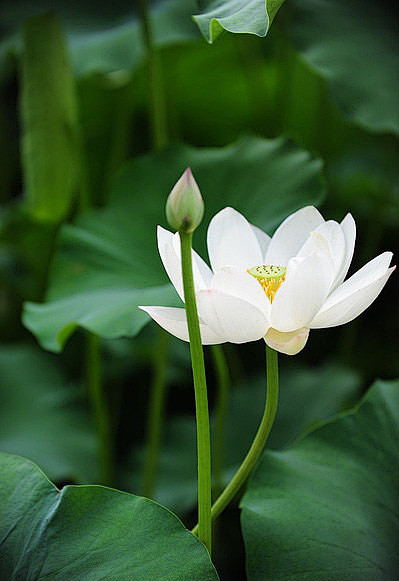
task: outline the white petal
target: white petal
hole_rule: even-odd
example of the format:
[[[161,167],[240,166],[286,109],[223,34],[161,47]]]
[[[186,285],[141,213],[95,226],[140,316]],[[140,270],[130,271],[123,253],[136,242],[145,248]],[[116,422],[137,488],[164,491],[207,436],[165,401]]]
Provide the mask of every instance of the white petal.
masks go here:
[[[323,223],[319,227],[312,231],[309,237],[299,251],[297,256],[307,256],[315,251],[319,252],[321,251],[328,255],[331,259],[334,271],[334,279],[340,271],[345,255],[345,236],[340,224],[331,220]]]
[[[381,273],[382,267],[381,260],[379,266],[375,265],[374,278],[370,271],[370,264],[378,259],[374,259],[339,287],[328,299],[309,326],[312,328],[321,328],[338,326],[349,322],[353,320],[372,304],[382,290],[395,267],[390,268]],[[363,271],[363,276],[358,275]],[[392,253],[385,253],[386,256]],[[391,257],[389,257],[389,264]]]
[[[288,264],[286,278],[276,293],[272,306],[271,317],[271,327],[283,332],[289,332],[299,328],[308,326],[326,299],[333,279],[333,273],[330,259],[324,255],[315,253],[305,258],[301,257],[291,259]]]
[[[159,253],[165,269],[170,280],[184,303],[184,295],[180,260],[176,254],[173,245],[173,233],[159,226],[158,225],[157,233]]]
[[[184,295],[182,277],[180,253],[180,238],[178,233],[174,234],[158,225],[157,235],[158,239],[158,247],[161,259],[168,275],[171,281],[184,303]],[[211,285],[212,271],[195,251],[192,251],[192,257],[194,284],[196,290],[207,288]]]
[[[268,235],[262,230],[256,226],[251,224],[251,226],[254,232],[259,244],[261,251],[263,259],[265,258],[267,250],[271,240],[270,236]],[[262,262],[259,264],[263,264],[263,260]]]
[[[195,288],[197,290],[209,288],[211,285],[211,281],[213,277],[212,271],[206,263],[198,254],[198,253],[192,250],[192,261],[193,273]],[[180,262],[181,258],[181,243],[179,234],[175,233],[173,236],[173,246],[176,253]]]
[[[216,290],[202,290],[196,294],[198,309],[203,321],[212,328],[215,333],[226,341],[234,343],[243,343],[260,339],[265,335],[269,325],[266,317],[262,311],[250,303],[237,297],[232,296]]]
[[[277,351],[289,355],[294,355],[303,349],[308,339],[309,333],[309,329],[304,327],[291,332],[285,333],[280,332],[275,329],[270,328],[264,338],[264,339],[268,346]]]
[[[263,257],[257,236],[255,234],[253,228],[245,218],[238,212],[232,208],[227,207],[214,216],[210,223],[207,236],[208,250],[209,257],[212,268],[215,273],[225,266],[233,266],[245,271],[249,268],[263,263]]]
[[[389,267],[393,254],[390,252],[384,252],[370,261],[337,288],[334,292],[330,294],[327,300],[321,310],[324,311],[328,308],[341,301],[350,295],[373,282],[377,279],[384,275]]]
[[[345,253],[343,258],[342,263],[332,287],[331,291],[336,289],[344,280],[349,269],[353,256],[355,246],[356,234],[356,225],[354,220],[351,214],[347,214],[347,215],[341,223],[341,228],[343,232],[345,239]]]
[[[189,340],[189,336],[185,308],[176,308],[156,306],[140,306],[139,308],[149,314],[153,319],[156,322],[167,331],[178,338],[188,342]],[[202,340],[202,344],[219,344],[225,342],[222,338],[215,334],[213,330],[208,327],[204,322],[200,320],[200,331]]]
[[[260,284],[254,277],[247,273],[231,267],[224,267],[213,277],[212,284],[212,288],[222,292],[242,299],[254,305],[264,313],[268,320],[270,319],[271,304]]]
[[[316,229],[324,220],[319,211],[312,206],[307,206],[289,216],[277,229],[272,238],[266,254],[265,264],[270,264],[286,266],[290,258],[296,256],[298,252],[308,237],[311,231]]]

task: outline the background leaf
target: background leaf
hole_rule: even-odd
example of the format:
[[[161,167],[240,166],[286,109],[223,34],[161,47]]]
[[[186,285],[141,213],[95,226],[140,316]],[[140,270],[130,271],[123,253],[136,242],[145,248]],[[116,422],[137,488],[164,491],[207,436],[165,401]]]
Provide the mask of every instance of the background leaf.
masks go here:
[[[211,43],[225,30],[234,33],[247,33],[256,35],[262,37],[266,36],[275,15],[285,0],[250,0],[246,2],[240,2],[240,0],[203,0],[200,3],[201,13],[193,17],[204,37]]]
[[[68,2],[64,0],[45,0],[33,3],[25,0],[17,0],[13,2],[4,3],[0,9],[0,26],[6,33],[0,47],[0,58],[19,51],[19,40],[16,34],[23,20],[31,16],[56,11],[65,29],[73,68],[77,76],[86,76],[94,74],[106,74],[126,70],[133,71],[144,58],[143,36],[140,23],[131,4],[119,1],[112,3],[100,2],[89,2],[83,7],[81,2],[76,1]],[[199,37],[198,30],[190,18],[195,9],[195,0],[164,0],[152,3],[151,16],[155,45],[161,46],[190,41]]]
[[[288,28],[289,34],[304,60],[319,74],[325,78],[333,97],[341,109],[357,123],[372,131],[399,133],[399,110],[396,96],[399,91],[399,72],[396,59],[399,48],[399,39],[393,17],[386,3],[360,0],[292,0],[293,9]]]
[[[205,198],[206,216],[194,243],[205,258],[205,227],[213,215],[224,206],[231,205],[242,212],[257,225],[270,231],[288,214],[307,204],[316,204],[323,198],[324,188],[321,172],[321,162],[293,144],[282,139],[268,140],[248,136],[225,148],[219,149],[198,149],[187,146],[176,146],[157,154],[150,154],[126,164],[112,185],[109,208],[88,213],[77,219],[75,225],[63,226],[55,258],[45,304],[26,303],[24,323],[37,337],[44,348],[56,351],[61,350],[65,341],[78,325],[106,338],[135,336],[150,318],[136,307],[141,304],[169,305],[178,304],[177,294],[167,281],[156,247],[156,224],[165,224],[164,207],[167,195],[185,168],[191,166]]]
[[[76,185],[78,168],[77,148],[78,144],[77,127],[77,107],[75,89],[62,30],[56,17],[49,14],[28,19],[23,28],[21,116],[23,133],[22,140],[22,158],[26,195],[26,205],[29,212],[38,220],[58,222],[69,212]]]
[[[70,580],[93,579],[105,579],[117,581],[121,579],[140,579],[150,581],[157,579],[210,581],[218,578],[205,548],[199,540],[182,526],[177,517],[161,506],[149,500],[99,486],[66,486],[59,492],[33,463],[16,456],[1,454],[0,461],[2,476],[0,491],[0,535],[3,540],[0,550],[0,563],[2,574],[8,578]]]
[[[63,376],[55,358],[36,348],[22,345],[1,346],[0,354],[0,450],[13,454],[25,455],[37,463],[56,481],[67,480],[78,482],[98,481],[95,438],[90,419],[82,403],[82,391],[75,385],[68,383]]]
[[[385,580],[394,578],[398,567],[397,549],[398,523],[397,491],[398,487],[399,403],[399,381],[385,382],[378,380],[369,391],[358,409],[324,426],[301,441],[290,451],[265,453],[242,501],[242,524],[247,556],[248,576],[250,580],[279,579],[317,579],[330,581],[334,579]]]

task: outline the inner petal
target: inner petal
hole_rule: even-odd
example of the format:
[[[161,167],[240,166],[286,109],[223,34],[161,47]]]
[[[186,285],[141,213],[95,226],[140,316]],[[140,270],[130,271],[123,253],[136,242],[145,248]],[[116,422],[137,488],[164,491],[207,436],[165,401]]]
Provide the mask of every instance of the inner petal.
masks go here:
[[[222,268],[228,266],[240,269],[245,270],[248,264],[258,264],[263,260],[263,256],[260,244],[253,228],[245,218],[238,212],[232,208],[228,207],[222,210],[212,218],[208,230],[207,238],[209,259],[213,272],[216,273]]]
[[[317,228],[311,232],[308,238],[298,253],[298,256],[308,256],[313,252],[320,252],[325,254],[330,257],[336,275],[340,270],[345,256],[345,236],[340,224],[331,220],[322,224]]]

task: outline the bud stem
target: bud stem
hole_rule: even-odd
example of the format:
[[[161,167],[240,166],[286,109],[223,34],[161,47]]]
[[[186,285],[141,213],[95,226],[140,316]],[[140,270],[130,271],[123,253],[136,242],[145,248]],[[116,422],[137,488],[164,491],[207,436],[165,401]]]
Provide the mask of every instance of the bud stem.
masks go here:
[[[241,465],[232,479],[218,498],[213,505],[211,512],[212,520],[216,519],[228,505],[239,491],[251,473],[263,450],[273,425],[277,409],[279,384],[278,377],[278,352],[266,346],[267,372],[267,395],[264,413],[259,427],[248,453]],[[197,535],[199,524],[191,531]]]
[[[205,369],[204,358],[195,295],[192,268],[192,233],[180,232],[181,248],[182,271],[186,313],[189,333],[190,347],[194,384],[196,411],[197,439],[198,485],[198,524],[196,532],[197,536],[205,545],[211,554],[211,539],[212,535],[211,516],[211,458],[209,413]]]

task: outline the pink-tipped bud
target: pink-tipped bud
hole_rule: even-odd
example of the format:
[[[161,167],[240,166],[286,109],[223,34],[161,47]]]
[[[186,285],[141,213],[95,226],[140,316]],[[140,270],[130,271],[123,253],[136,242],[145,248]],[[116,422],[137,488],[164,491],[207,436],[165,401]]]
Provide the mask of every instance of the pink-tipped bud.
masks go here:
[[[168,197],[166,204],[166,215],[169,225],[177,231],[189,233],[194,231],[200,223],[202,219],[204,211],[204,202],[197,184],[193,176],[190,168],[187,168],[175,185]]]

